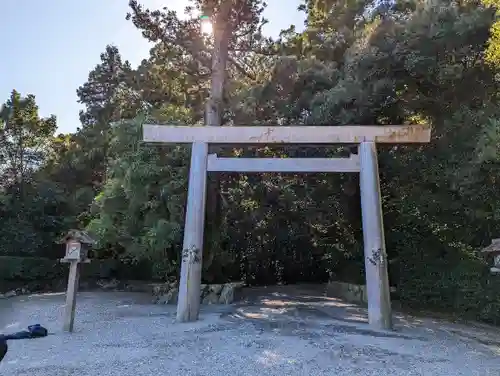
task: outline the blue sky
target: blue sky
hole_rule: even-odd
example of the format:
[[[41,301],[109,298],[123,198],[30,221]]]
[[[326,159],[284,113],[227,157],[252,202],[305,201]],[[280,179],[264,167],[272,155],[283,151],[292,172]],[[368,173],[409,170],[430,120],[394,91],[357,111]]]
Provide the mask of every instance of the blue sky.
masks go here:
[[[89,72],[99,61],[99,56],[107,44],[114,44],[118,46],[124,58],[129,60],[134,66],[147,56],[150,47],[130,21],[124,20],[128,7],[128,0],[59,0],[35,1],[2,0],[0,31],[2,43],[2,56],[0,60],[0,103],[4,102],[13,88],[24,94],[35,94],[42,115],[56,114],[60,132],[72,132],[79,126],[78,112],[81,107],[77,102],[76,89],[86,81]],[[264,16],[270,20],[265,32],[270,35],[277,35],[280,30],[294,24],[300,27],[303,23],[303,15],[296,11],[300,0],[270,0]],[[139,2],[152,9],[158,9],[165,6],[182,12],[188,0],[143,0]]]

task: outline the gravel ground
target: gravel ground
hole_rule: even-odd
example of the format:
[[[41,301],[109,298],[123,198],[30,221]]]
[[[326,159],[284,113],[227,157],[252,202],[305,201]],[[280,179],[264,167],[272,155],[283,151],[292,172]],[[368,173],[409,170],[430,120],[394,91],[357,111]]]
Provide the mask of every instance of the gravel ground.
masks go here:
[[[401,316],[397,319],[396,332],[378,332],[370,330],[365,323],[367,313],[362,309],[343,304],[339,300],[317,297],[306,297],[303,292],[295,295],[265,292],[237,305],[203,307],[200,322],[184,324],[174,323],[175,307],[151,305],[149,296],[129,293],[102,293],[81,293],[78,298],[75,333],[69,334],[61,332],[61,317],[64,301],[61,294],[24,297],[0,301],[0,332],[6,333],[24,329],[27,325],[39,323],[47,327],[52,334],[42,339],[11,341],[9,352],[0,366],[0,375],[25,376],[84,376],[217,375],[237,376],[250,375],[350,375],[482,375],[500,375],[500,344],[490,338],[484,341],[460,334],[461,327],[425,320],[416,320]]]

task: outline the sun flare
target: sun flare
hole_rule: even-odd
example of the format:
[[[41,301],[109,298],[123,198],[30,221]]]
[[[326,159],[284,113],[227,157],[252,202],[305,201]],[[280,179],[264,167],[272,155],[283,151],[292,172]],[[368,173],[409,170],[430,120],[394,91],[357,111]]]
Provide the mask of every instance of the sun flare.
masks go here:
[[[213,31],[213,27],[211,22],[207,20],[202,20],[201,25],[201,31],[202,33],[207,35],[211,35]]]

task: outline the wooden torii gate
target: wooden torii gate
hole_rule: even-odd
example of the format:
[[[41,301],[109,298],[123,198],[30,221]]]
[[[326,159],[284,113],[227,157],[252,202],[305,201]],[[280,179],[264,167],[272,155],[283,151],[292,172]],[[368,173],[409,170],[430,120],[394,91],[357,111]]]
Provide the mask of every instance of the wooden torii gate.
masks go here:
[[[196,321],[199,317],[202,256],[204,231],[207,173],[211,171],[238,172],[360,172],[360,179],[363,235],[369,323],[374,328],[387,330],[392,328],[392,318],[382,214],[376,144],[426,143],[430,142],[431,127],[419,125],[383,126],[249,126],[222,127],[143,125],[143,138],[144,142],[163,143],[192,143],[181,272],[177,310],[177,322]],[[358,154],[345,158],[221,158],[214,154],[208,155],[208,144],[343,144],[358,144]]]

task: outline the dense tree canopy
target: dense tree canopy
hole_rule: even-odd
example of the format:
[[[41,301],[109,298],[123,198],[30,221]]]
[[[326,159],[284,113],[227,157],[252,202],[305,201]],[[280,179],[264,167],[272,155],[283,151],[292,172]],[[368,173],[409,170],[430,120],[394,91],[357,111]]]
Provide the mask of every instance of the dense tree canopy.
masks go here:
[[[379,149],[387,249],[391,261],[390,278],[405,304],[461,312],[488,321],[500,321],[499,279],[491,276],[478,250],[500,234],[500,128],[499,82],[500,44],[496,2],[432,0],[373,2],[361,0],[306,0],[300,8],[307,14],[304,32],[291,27],[274,40],[263,35],[262,0],[193,0],[184,19],[168,9],[147,10],[137,1],[131,0],[128,18],[154,46],[138,67],[132,67],[114,46],[108,46],[76,94],[85,108],[80,115],[81,125],[75,133],[55,136],[55,118],[40,119],[34,97],[13,92],[0,112],[0,152],[1,170],[0,212],[5,220],[0,232],[2,254],[50,254],[55,236],[72,226],[88,227],[99,239],[99,255],[135,262],[149,259],[154,277],[163,279],[177,276],[183,231],[189,152],[187,146],[147,146],[140,142],[143,123],[202,124],[212,71],[211,52],[217,50],[228,58],[224,89],[223,124],[381,125],[426,123],[432,125],[432,143],[424,146],[396,146]],[[358,176],[347,174],[221,174],[217,195],[221,204],[218,212],[217,245],[204,260],[204,280],[211,281],[242,279],[251,284],[288,283],[337,279],[364,282]],[[291,146],[217,150],[224,155],[311,157],[349,155],[350,147],[308,148]],[[210,17],[216,32],[226,36],[218,46],[211,37],[201,33],[197,11]]]

